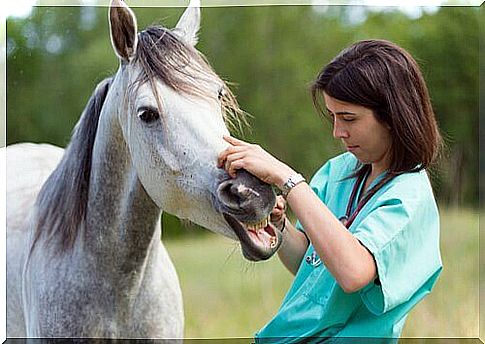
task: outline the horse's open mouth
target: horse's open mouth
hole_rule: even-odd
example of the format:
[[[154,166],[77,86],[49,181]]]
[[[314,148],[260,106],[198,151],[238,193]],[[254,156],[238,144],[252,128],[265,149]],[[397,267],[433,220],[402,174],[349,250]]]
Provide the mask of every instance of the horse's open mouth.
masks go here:
[[[269,221],[269,217],[257,223],[244,223],[239,221],[232,216],[226,213],[223,214],[225,219],[234,231],[241,243],[243,254],[248,260],[256,261],[268,259],[276,252],[280,245],[282,236],[281,232]]]

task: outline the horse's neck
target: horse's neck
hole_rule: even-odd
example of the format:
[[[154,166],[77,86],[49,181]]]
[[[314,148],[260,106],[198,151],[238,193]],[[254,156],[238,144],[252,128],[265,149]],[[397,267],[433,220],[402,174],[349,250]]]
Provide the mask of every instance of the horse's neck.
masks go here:
[[[116,265],[118,272],[125,276],[130,272],[137,274],[149,258],[150,249],[156,241],[160,241],[160,211],[147,194],[137,177],[131,162],[129,152],[120,128],[116,119],[105,114],[100,119],[98,130],[93,151],[93,156],[86,222],[84,246],[107,265]]]

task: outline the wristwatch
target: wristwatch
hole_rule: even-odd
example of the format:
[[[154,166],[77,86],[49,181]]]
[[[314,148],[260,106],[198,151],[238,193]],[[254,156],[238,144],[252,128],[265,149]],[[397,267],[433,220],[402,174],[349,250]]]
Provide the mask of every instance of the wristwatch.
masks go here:
[[[283,198],[287,198],[288,193],[297,185],[303,182],[306,182],[305,178],[300,174],[295,174],[291,176],[290,176],[286,182],[285,182],[281,188]]]

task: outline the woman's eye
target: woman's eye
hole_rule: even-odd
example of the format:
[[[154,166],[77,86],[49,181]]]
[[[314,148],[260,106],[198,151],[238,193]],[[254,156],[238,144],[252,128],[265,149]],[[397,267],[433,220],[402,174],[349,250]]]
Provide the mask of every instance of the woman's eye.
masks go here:
[[[351,122],[355,120],[356,119],[352,117],[350,118],[343,117],[345,118],[342,119],[346,122]]]
[[[154,122],[160,118],[158,111],[157,111],[153,109],[143,109],[138,112],[138,116],[142,121],[146,123],[150,123]]]

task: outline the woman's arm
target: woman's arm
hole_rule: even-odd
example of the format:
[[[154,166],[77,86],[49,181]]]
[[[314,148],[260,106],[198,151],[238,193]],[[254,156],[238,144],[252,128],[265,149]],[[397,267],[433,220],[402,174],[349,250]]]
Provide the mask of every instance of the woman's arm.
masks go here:
[[[278,251],[278,255],[281,261],[286,268],[294,275],[296,274],[309,244],[305,235],[294,227],[289,220],[286,220],[285,228],[283,232],[283,240],[281,245]]]
[[[296,229],[286,217],[286,200],[281,196],[277,196],[276,204],[271,213],[270,219],[272,224],[282,232],[282,243],[278,251],[278,255],[284,266],[294,275],[295,275],[297,271],[309,244],[308,240],[304,234]]]
[[[287,199],[288,203],[304,228],[317,253],[345,292],[355,292],[371,282],[376,277],[377,269],[372,255],[346,228],[314,193],[307,183],[300,183],[289,192]],[[292,174],[297,174],[290,167],[278,160],[258,146],[230,137],[223,138],[232,145],[219,155],[219,166],[224,166],[230,175],[235,175],[236,170],[241,168],[246,170],[267,183],[277,185],[280,189]],[[289,270],[293,271],[295,264],[294,258],[298,256],[301,252],[297,244],[282,250],[283,255],[288,254]],[[289,230],[290,243],[296,240]]]
[[[332,274],[345,292],[354,292],[362,288],[376,278],[377,270],[374,259],[370,252],[357,240],[314,193],[307,183],[300,183],[289,192],[287,199],[288,203],[297,217],[299,219],[315,249],[327,268]]]

